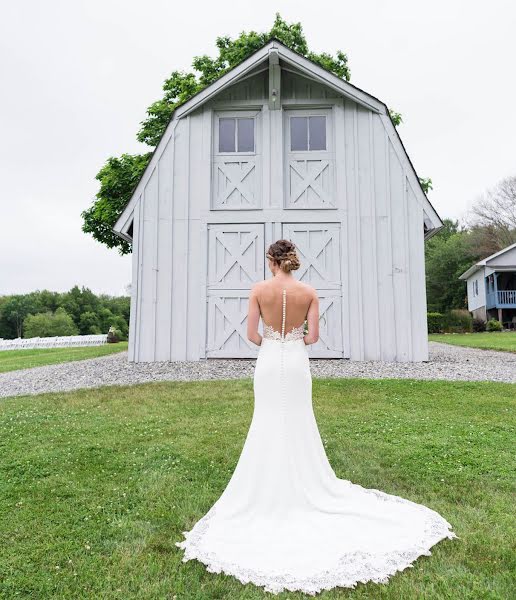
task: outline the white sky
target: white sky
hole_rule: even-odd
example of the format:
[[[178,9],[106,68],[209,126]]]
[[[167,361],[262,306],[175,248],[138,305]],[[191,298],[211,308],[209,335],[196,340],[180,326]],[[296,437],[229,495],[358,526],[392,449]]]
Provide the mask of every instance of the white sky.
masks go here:
[[[194,56],[206,53],[215,56],[215,38],[220,35],[236,36],[243,30],[269,31],[277,10],[288,22],[301,21],[311,50],[335,53],[339,48],[349,55],[351,82],[376,96],[404,115],[399,131],[419,175],[432,177],[434,189],[428,196],[441,217],[461,218],[479,194],[506,176],[516,175],[516,78],[513,73],[516,56],[516,3],[511,0],[435,0],[427,3],[410,0],[269,1],[168,2],[164,0],[56,0],[12,2],[0,0],[0,294],[22,293],[38,289],[67,290],[75,284],[100,292],[122,294],[131,280],[130,259],[102,246],[81,231],[81,211],[89,206],[99,186],[94,177],[109,156],[146,151],[146,147],[136,142],[135,135],[149,105],[162,96],[162,83],[175,68],[189,70]]]

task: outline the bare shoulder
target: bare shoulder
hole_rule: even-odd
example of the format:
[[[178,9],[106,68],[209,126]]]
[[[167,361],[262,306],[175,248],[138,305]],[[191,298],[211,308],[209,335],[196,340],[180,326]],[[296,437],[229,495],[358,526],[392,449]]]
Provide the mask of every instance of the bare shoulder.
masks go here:
[[[263,280],[256,282],[255,282],[250,289],[259,291],[259,290],[264,288],[268,282],[267,280]]]
[[[317,290],[312,286],[304,282],[298,282],[299,284],[304,290],[310,298],[318,298]]]
[[[264,280],[263,281],[259,281],[253,284],[251,288],[251,295],[256,295],[260,293],[264,288],[267,282],[268,281]]]

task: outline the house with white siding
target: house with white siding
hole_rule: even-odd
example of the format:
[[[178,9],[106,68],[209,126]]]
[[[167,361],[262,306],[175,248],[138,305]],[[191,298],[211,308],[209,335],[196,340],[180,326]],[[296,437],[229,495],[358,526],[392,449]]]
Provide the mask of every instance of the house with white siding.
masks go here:
[[[506,328],[516,328],[516,243],[505,248],[472,265],[467,271],[460,275],[459,279],[466,281],[467,287],[468,309],[474,316],[485,321],[494,318],[501,322]]]
[[[320,340],[308,348],[311,358],[344,358],[354,360],[419,361],[428,360],[425,282],[424,241],[442,227],[442,222],[424,192],[384,103],[273,39],[248,58],[176,108],[134,192],[113,228],[116,233],[132,243],[132,288],[129,345],[129,361],[166,361],[256,357],[258,348],[245,337],[249,290],[254,282],[269,277],[265,255],[268,245],[281,237],[296,243],[303,266],[294,275],[317,288],[320,299]]]

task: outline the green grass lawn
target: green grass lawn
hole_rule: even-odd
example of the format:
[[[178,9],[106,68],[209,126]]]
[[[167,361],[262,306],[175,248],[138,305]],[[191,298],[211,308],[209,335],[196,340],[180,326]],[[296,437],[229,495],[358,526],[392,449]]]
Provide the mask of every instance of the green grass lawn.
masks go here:
[[[100,346],[73,347],[65,348],[32,349],[22,350],[9,350],[0,352],[0,372],[3,372],[39,366],[92,358],[126,350],[128,346],[128,342],[112,343]]]
[[[190,383],[168,382],[3,399],[0,405],[0,598],[164,600],[258,599],[272,596],[252,585],[243,586],[231,576],[211,574],[198,561],[182,562],[182,550],[174,546],[221,495],[237,463],[253,413],[252,381],[248,380]],[[392,577],[388,585],[359,584],[355,590],[343,588],[322,593],[319,598],[406,600],[511,598],[516,570],[514,550],[514,415],[516,386],[510,384],[397,380],[314,380],[314,408],[328,456],[338,476],[425,504],[441,513],[452,525],[460,540],[443,540],[410,568]],[[277,596],[280,600],[308,598],[302,594],[287,593]]]
[[[461,334],[429,334],[429,341],[441,342],[455,345],[486,349],[505,351],[516,352],[516,332],[488,332]]]

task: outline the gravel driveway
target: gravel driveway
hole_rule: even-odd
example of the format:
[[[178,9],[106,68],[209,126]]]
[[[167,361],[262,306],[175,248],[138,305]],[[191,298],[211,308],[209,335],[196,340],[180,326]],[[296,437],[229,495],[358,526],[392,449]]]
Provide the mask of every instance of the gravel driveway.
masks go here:
[[[192,380],[252,378],[255,360],[238,359],[233,360],[217,359],[195,362],[128,363],[127,352],[102,357],[8,372],[0,374],[0,397],[53,392],[109,385],[130,384],[167,380]],[[516,353],[482,350],[455,346],[434,342],[429,342],[430,360],[425,363],[358,362],[346,360],[310,360],[312,377],[375,378],[402,378],[479,381],[483,380],[516,383]]]

